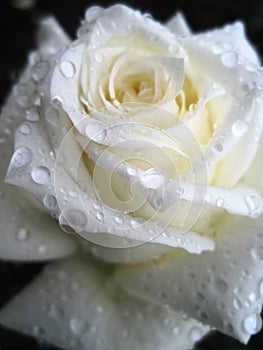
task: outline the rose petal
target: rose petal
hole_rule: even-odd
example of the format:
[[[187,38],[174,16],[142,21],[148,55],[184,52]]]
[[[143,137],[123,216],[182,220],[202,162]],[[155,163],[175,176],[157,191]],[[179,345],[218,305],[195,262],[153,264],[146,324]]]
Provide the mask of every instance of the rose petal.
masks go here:
[[[261,327],[261,320],[259,314],[262,306],[263,290],[263,276],[262,272],[263,264],[262,232],[262,217],[256,220],[244,218],[231,217],[227,219],[223,216],[220,222],[224,222],[221,226],[215,229],[216,250],[212,253],[204,253],[199,256],[192,256],[187,253],[180,253],[168,255],[163,261],[131,267],[120,267],[117,271],[115,278],[124,289],[136,295],[159,304],[167,304],[176,310],[181,310],[193,317],[222,331],[237,338],[246,344],[251,335],[259,331]]]
[[[179,312],[173,312],[162,306],[156,306],[140,300],[122,292],[113,282],[108,268],[96,268],[88,261],[82,258],[75,258],[51,265],[45,269],[42,275],[10,302],[0,313],[0,320],[1,324],[47,341],[65,349],[86,349],[88,344],[91,349],[106,350],[139,349],[143,350],[157,348],[161,350],[173,349],[184,350],[188,349],[205,334],[209,331],[209,327],[205,326],[191,319],[187,319]]]
[[[179,12],[166,23],[167,28],[173,33],[177,36],[188,35],[192,34],[191,33],[191,31],[187,22],[183,14]]]
[[[49,217],[34,203],[28,199],[29,198],[17,188],[4,184],[5,173],[13,150],[13,137],[16,127],[21,124],[17,133],[24,137],[31,132],[31,128],[39,117],[36,108],[31,106],[25,111],[24,106],[32,103],[33,97],[29,95],[32,91],[30,77],[30,66],[25,72],[20,81],[19,85],[15,88],[1,114],[0,138],[1,142],[0,153],[1,160],[0,175],[1,179],[0,188],[0,197],[1,209],[0,214],[1,228],[0,235],[1,233],[0,255],[2,259],[25,260],[44,260],[62,257],[69,255],[76,251],[76,243],[69,237],[64,235],[59,228],[54,220]],[[31,161],[35,148],[30,149],[23,145],[17,148],[12,158],[14,170],[19,173],[19,169],[24,169]],[[47,201],[53,198],[45,197]],[[20,123],[27,118],[23,124]]]
[[[51,17],[47,17],[42,19],[38,30],[37,41],[39,49],[46,55],[48,53],[52,55],[56,53],[67,45],[69,44],[70,40],[68,36],[64,31],[55,18]]]

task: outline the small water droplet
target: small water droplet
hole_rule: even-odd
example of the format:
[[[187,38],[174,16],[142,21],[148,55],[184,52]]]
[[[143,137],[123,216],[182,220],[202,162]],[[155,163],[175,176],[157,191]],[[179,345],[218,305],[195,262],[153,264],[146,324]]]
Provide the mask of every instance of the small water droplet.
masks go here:
[[[102,52],[96,52],[95,55],[95,59],[98,63],[102,63],[104,58],[104,56]]]
[[[52,210],[54,210],[57,206],[57,202],[56,198],[52,195],[46,195],[43,199],[43,203],[46,208]]]
[[[31,176],[33,181],[38,184],[45,184],[49,182],[51,175],[50,171],[47,167],[43,166],[40,166],[33,168],[31,172]]]
[[[237,120],[232,126],[232,130],[233,134],[237,137],[241,137],[247,132],[248,128],[248,124],[245,122],[241,120]]]
[[[85,328],[85,324],[83,320],[79,318],[72,318],[70,321],[70,328],[73,333],[77,335],[80,335],[83,331],[84,333]]]
[[[249,210],[249,213],[252,215],[256,214],[261,211],[262,205],[262,200],[260,196],[256,195],[250,195],[252,196],[247,196],[245,199],[246,204]]]
[[[256,294],[253,292],[251,292],[248,297],[248,298],[251,302],[255,302],[257,298]]]
[[[30,233],[29,235],[29,230],[25,228],[20,228],[17,233],[17,237],[16,237],[18,241],[24,242],[24,241],[28,240]]]
[[[24,135],[26,135],[30,134],[31,130],[31,128],[29,124],[25,123],[24,123],[19,127],[19,131]]]
[[[17,168],[20,167],[28,165],[31,162],[33,154],[31,150],[29,148],[25,147],[21,147],[17,149],[13,155],[11,160],[10,165]]]
[[[254,260],[263,260],[263,246],[259,246],[255,247],[252,249],[251,250],[251,255]]]
[[[222,53],[221,59],[222,63],[227,67],[232,68],[236,66],[238,62],[238,56],[236,52],[232,51],[228,52],[227,52],[223,54]]]
[[[226,293],[228,289],[228,285],[227,284],[224,280],[220,279],[217,279],[215,282],[216,287],[220,293],[224,294]]]
[[[49,71],[50,67],[50,63],[47,61],[43,61],[36,63],[32,68],[32,78],[37,82],[38,82],[44,79],[47,75]]]
[[[190,330],[189,335],[189,336],[193,342],[197,342],[202,336],[203,335],[200,329],[201,328],[195,327],[194,327]]]
[[[259,282],[258,289],[259,287],[259,291],[261,295],[262,297],[263,295],[263,280],[262,278]]]
[[[30,121],[31,122],[35,122],[39,120],[39,114],[37,108],[30,108],[30,109],[26,111],[26,120]]]
[[[222,198],[218,198],[216,202],[217,207],[219,208],[223,207],[224,203],[224,199]]]
[[[223,52],[223,48],[221,44],[218,43],[218,44],[213,45],[212,50],[213,53],[217,55],[222,53]]]
[[[146,170],[140,178],[140,182],[147,188],[154,189],[160,188],[160,187],[165,185],[166,184],[168,180],[166,175],[158,169],[154,168],[150,168],[149,170]]]
[[[46,245],[42,244],[38,246],[38,253],[41,254],[45,254],[47,250],[47,249]]]
[[[242,305],[240,301],[238,299],[234,298],[233,301],[233,305],[236,310],[239,310],[240,309]]]
[[[117,215],[117,217],[116,215],[114,219],[117,224],[123,224],[123,218],[122,217]]]
[[[173,44],[170,44],[168,49],[171,54],[175,54],[179,52],[179,49],[177,45]]]
[[[87,221],[88,221],[85,213],[82,211],[78,209],[69,209],[63,213],[64,217],[66,220],[69,226],[73,228],[76,232],[80,232],[84,230],[85,229],[87,225]]]
[[[136,174],[136,169],[128,166],[127,169],[127,173],[131,176],[137,175]]]
[[[99,221],[103,221],[104,217],[104,214],[102,212],[98,212],[100,213],[97,213],[97,217]]]
[[[69,79],[74,77],[76,70],[75,66],[72,62],[68,61],[64,61],[60,63],[60,70],[61,72],[64,76],[65,77]]]
[[[215,143],[212,147],[213,152],[216,153],[221,153],[223,150],[223,145],[220,143]]]
[[[243,321],[243,325],[244,331],[250,334],[256,334],[261,328],[262,324],[262,320],[259,314],[254,313],[249,316]]]

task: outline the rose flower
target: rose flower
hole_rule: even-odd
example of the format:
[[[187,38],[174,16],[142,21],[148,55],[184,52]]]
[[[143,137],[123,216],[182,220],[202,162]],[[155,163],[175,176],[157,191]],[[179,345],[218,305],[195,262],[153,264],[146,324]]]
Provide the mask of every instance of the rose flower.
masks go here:
[[[42,19],[38,34],[38,49],[30,54],[27,66],[11,93],[1,115],[1,234],[0,257],[7,260],[30,261],[46,261],[62,259],[47,266],[42,274],[0,311],[0,324],[47,341],[66,349],[126,349],[189,349],[210,330],[215,328],[246,343],[252,335],[260,330],[263,291],[262,164],[262,146],[261,142],[263,115],[262,82],[263,75],[258,55],[245,36],[243,23],[239,22],[214,30],[199,34],[192,33],[182,15],[178,14],[164,26],[149,17],[120,4],[106,9],[96,7],[88,8],[75,40],[71,41],[53,17]]]

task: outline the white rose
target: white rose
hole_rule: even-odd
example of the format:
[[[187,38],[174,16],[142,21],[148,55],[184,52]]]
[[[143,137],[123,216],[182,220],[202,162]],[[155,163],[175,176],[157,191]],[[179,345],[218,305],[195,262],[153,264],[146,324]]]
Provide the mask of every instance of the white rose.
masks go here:
[[[243,24],[239,22],[225,28],[193,35],[181,15],[176,16],[164,27],[145,15],[121,5],[116,5],[106,10],[96,6],[88,9],[75,41],[71,42],[53,18],[42,20],[38,38],[39,48],[29,56],[29,63],[2,112],[1,127],[1,172],[7,183],[22,187],[26,192],[1,182],[1,236],[0,255],[3,259],[26,260],[47,260],[75,255],[47,267],[42,275],[0,312],[0,323],[36,336],[68,349],[94,348],[99,349],[188,349],[212,327],[237,338],[244,343],[261,328],[260,312],[263,294],[262,191],[261,135],[263,118],[262,73],[258,56],[245,37]],[[60,227],[46,213],[58,219]],[[94,259],[92,255],[101,258],[102,262]],[[65,234],[59,227],[72,234]]]

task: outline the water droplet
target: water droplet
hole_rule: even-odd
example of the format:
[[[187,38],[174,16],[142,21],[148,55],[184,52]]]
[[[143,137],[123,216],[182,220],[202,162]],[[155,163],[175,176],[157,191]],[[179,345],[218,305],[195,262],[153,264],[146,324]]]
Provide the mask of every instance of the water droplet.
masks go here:
[[[19,131],[24,135],[28,135],[31,131],[31,128],[29,124],[25,123],[24,123],[19,127]]]
[[[137,175],[136,174],[136,169],[128,166],[127,169],[127,173],[131,176]]]
[[[258,289],[259,287],[259,291],[261,295],[262,297],[263,295],[263,280],[262,278],[259,282]]]
[[[69,61],[64,61],[60,63],[60,68],[61,72],[64,76],[65,77],[69,79],[74,77],[76,70],[76,69],[73,63]]]
[[[248,297],[248,298],[251,302],[255,302],[257,298],[256,294],[253,292],[251,292]]]
[[[49,182],[51,175],[50,171],[47,167],[43,166],[40,166],[33,168],[31,172],[31,176],[33,181],[38,184],[45,184]]]
[[[220,293],[224,294],[226,293],[228,289],[228,285],[227,284],[224,280],[220,279],[217,279],[215,282],[216,287]]]
[[[168,180],[166,175],[159,170],[155,168],[150,168],[149,170],[145,171],[141,177],[140,176],[140,181],[146,188],[155,189],[165,185],[166,184]]]
[[[32,78],[37,82],[38,82],[44,79],[47,75],[49,71],[50,67],[50,63],[47,61],[43,61],[39,62],[32,67]]]
[[[257,246],[256,248],[255,246],[252,250],[251,248],[251,255],[254,260],[263,260],[263,247],[261,246]]]
[[[46,195],[43,199],[43,203],[46,208],[52,210],[56,208],[57,206],[57,202],[56,198],[52,195]]]
[[[248,128],[248,124],[245,122],[241,120],[237,120],[232,126],[232,130],[233,134],[237,137],[241,137],[247,132]]]
[[[86,228],[87,224],[87,218],[84,212],[78,209],[69,209],[63,213],[64,217],[66,220],[69,226],[73,228],[76,232],[80,232],[84,230]]]
[[[212,147],[213,152],[216,153],[221,153],[223,151],[223,147],[221,143],[215,143]]]
[[[240,309],[242,305],[240,301],[239,300],[235,298],[234,300],[233,298],[233,305],[236,310],[239,310]]]
[[[28,240],[29,236],[29,230],[25,228],[20,228],[17,233],[17,237],[16,237],[18,241],[24,241]]]
[[[262,324],[262,320],[259,314],[254,313],[249,316],[243,321],[243,325],[244,331],[250,334],[256,334],[261,328]]]
[[[227,52],[223,54],[222,53],[221,59],[222,63],[227,67],[232,68],[236,66],[238,62],[238,56],[236,52],[232,51],[228,52]]]
[[[99,221],[103,221],[104,217],[104,214],[102,212],[98,212],[100,213],[97,213],[97,217]]]
[[[114,218],[116,223],[119,224],[123,224],[123,218],[120,216],[115,216],[115,218]]]
[[[201,330],[199,329],[201,328],[195,327],[194,327],[190,330],[189,335],[190,337],[193,342],[195,342],[199,340],[202,336],[203,335]]]
[[[31,162],[33,154],[31,150],[29,148],[25,147],[21,147],[17,149],[13,155],[11,160],[10,165],[14,167],[20,167],[28,165]]]
[[[57,125],[59,121],[60,117],[60,115],[58,111],[56,109],[52,108],[48,108],[45,115],[46,119],[49,123],[53,125]]]
[[[179,49],[177,45],[173,44],[171,44],[168,49],[171,54],[175,54],[179,52]]]
[[[262,205],[262,200],[260,196],[256,195],[250,195],[252,196],[247,196],[245,199],[245,201],[249,210],[249,213],[252,215],[256,214],[261,211]]]
[[[246,69],[251,72],[255,72],[257,69],[258,68],[254,65],[255,64],[249,63],[246,65]]]
[[[218,198],[216,202],[217,207],[219,208],[223,207],[224,203],[224,199],[222,198]]]
[[[79,318],[72,318],[70,321],[70,328],[73,333],[77,335],[80,335],[83,331],[84,333],[85,328],[85,324],[83,320]]]
[[[104,58],[104,56],[102,52],[96,52],[95,55],[95,59],[98,63],[102,63],[102,62]]]
[[[212,48],[212,52],[217,55],[222,53],[223,52],[223,48],[221,44],[215,44]]]
[[[39,114],[37,108],[30,108],[30,109],[26,111],[26,120],[30,121],[31,122],[35,122],[39,120]]]
[[[47,249],[46,245],[42,244],[38,246],[38,253],[41,254],[45,254],[47,250]]]

